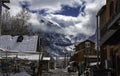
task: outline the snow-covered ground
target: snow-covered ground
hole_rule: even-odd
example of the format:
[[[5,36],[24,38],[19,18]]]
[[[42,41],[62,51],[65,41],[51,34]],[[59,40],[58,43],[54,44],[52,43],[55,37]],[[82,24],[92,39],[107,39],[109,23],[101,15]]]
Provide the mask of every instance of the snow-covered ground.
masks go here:
[[[11,76],[31,76],[26,72],[25,71],[23,72],[12,74],[9,75]],[[2,72],[1,74],[0,72],[0,76],[3,76]]]

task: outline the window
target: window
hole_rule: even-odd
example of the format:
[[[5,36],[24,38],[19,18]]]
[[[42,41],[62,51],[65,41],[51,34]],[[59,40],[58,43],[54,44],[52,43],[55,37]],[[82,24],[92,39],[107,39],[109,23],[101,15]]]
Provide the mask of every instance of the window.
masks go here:
[[[85,47],[88,48],[90,47],[90,42],[85,42]]]

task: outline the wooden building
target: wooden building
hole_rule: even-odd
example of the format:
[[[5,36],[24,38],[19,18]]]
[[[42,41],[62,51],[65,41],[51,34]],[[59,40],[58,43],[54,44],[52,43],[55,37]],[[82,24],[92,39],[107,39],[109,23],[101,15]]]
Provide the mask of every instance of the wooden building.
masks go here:
[[[74,54],[71,58],[71,60],[73,60],[74,62],[74,60],[78,62],[78,63],[83,60],[84,60],[84,56],[85,58],[88,54],[88,56],[93,55],[97,55],[97,51],[95,49],[95,43],[89,40],[86,40],[82,42],[75,46],[75,50],[76,49]]]
[[[91,66],[90,64],[94,62],[98,63],[97,62],[97,53],[98,53],[95,49],[95,43],[89,40],[86,40],[82,42],[75,46],[76,49],[74,54],[72,57],[71,55],[70,62],[74,61],[78,63],[80,67],[81,72],[84,72],[85,68],[87,68]]]
[[[75,46],[77,52],[78,51],[79,51],[83,49],[88,48],[95,49],[95,43],[90,40],[86,40],[82,42]]]
[[[13,52],[33,52],[31,53],[36,52],[40,52],[41,51],[40,40],[38,36],[29,36],[25,35],[21,36],[23,35],[19,36],[13,36],[7,35],[4,35],[0,36],[0,49],[1,47],[4,51]]]
[[[38,70],[36,72],[40,73],[39,72],[39,67],[41,68],[39,64],[42,57],[40,42],[39,37],[35,35],[36,36],[27,36],[29,35],[17,36],[3,35],[1,36],[0,37],[0,50],[1,48],[0,55],[0,60],[2,60],[4,62],[3,60],[6,60],[4,61],[8,63],[9,61],[10,63],[11,64],[6,64],[9,66],[15,68],[12,66],[16,65],[16,66],[20,66],[23,68],[18,68],[22,70],[23,70],[24,67],[27,68],[33,69],[31,68],[34,67],[36,68],[34,69],[38,69]],[[30,66],[32,65],[28,63],[31,62],[35,62],[35,65],[34,66]],[[9,67],[5,67],[8,69],[9,69]],[[20,65],[17,65],[18,63]]]
[[[97,15],[97,19],[99,23],[96,24],[99,24],[100,28],[100,39],[101,55],[101,67],[106,69],[110,69],[112,74],[112,76],[119,76],[120,74],[120,70],[119,72],[120,68],[119,70],[120,66],[119,64],[120,62],[120,0],[106,0],[106,5],[103,6],[99,11]]]
[[[41,63],[41,66],[42,72],[49,72],[50,70],[54,70],[56,68],[55,59],[53,57],[52,58],[48,52],[44,51],[43,53],[43,57],[40,63]]]

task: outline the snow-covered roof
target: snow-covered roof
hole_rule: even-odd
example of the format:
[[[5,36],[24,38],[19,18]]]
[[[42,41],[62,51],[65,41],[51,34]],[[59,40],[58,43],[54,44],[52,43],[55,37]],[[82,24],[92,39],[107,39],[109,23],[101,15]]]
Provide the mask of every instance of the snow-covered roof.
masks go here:
[[[93,62],[88,65],[92,66],[97,65],[98,62]],[[100,62],[99,61],[99,63],[100,63]]]
[[[50,57],[43,57],[43,60],[50,60]]]
[[[19,56],[17,57],[21,59],[34,60],[39,60],[39,55],[28,55],[26,56]]]
[[[3,48],[0,48],[0,52],[5,51]]]
[[[70,57],[53,57],[54,60],[59,60],[70,59]]]
[[[38,60],[42,58],[43,53],[41,52],[30,53],[32,52],[28,53],[30,52],[1,52],[0,55],[0,59],[3,59],[7,57],[10,58],[16,58],[21,59],[25,60],[23,59],[28,60]],[[6,57],[6,55],[7,55],[7,56]]]
[[[23,36],[23,38],[22,42],[17,42],[18,36],[2,35],[4,36],[0,36],[0,48],[5,49],[2,51],[6,51],[17,52],[36,52],[38,37],[39,36],[26,36],[28,35]]]
[[[34,60],[39,60],[39,55],[24,55],[22,56],[17,56],[17,58],[21,59]],[[16,57],[16,55],[10,55],[6,57],[12,58]],[[7,56],[3,56],[0,58],[4,57],[3,58]]]

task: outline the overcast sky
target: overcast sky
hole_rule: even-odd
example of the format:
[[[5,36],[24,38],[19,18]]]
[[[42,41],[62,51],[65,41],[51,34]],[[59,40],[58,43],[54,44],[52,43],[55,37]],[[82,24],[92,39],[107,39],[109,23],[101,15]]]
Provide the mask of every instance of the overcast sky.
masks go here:
[[[32,16],[30,20],[30,21],[33,25],[38,26],[40,25],[37,17],[38,15],[38,14],[48,19],[52,20],[56,22],[62,26],[62,30],[63,30],[62,32],[63,34],[76,35],[80,33],[91,36],[92,35],[94,34],[96,29],[95,30],[96,26],[96,14],[100,8],[104,5],[106,0],[9,0],[12,2],[9,5],[11,9],[10,10],[11,14],[14,15],[18,13],[21,9],[22,7],[26,8],[30,11]]]

